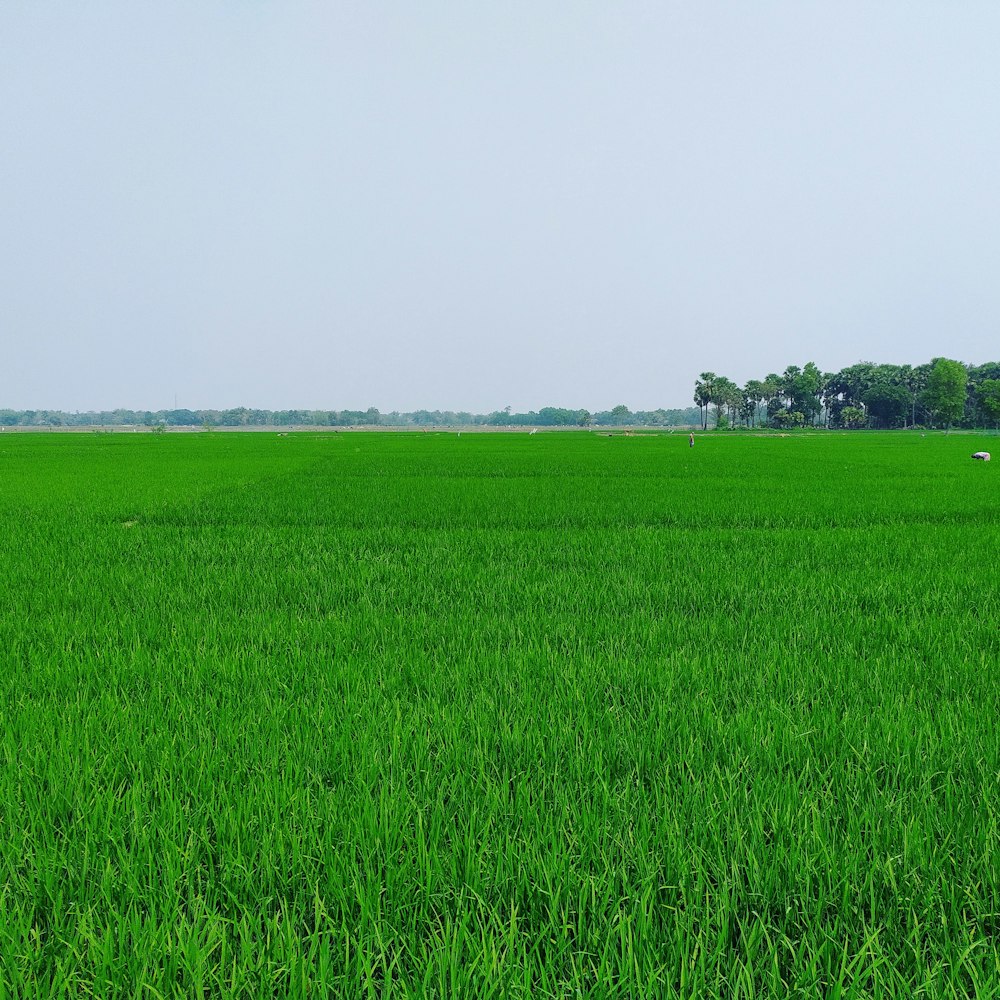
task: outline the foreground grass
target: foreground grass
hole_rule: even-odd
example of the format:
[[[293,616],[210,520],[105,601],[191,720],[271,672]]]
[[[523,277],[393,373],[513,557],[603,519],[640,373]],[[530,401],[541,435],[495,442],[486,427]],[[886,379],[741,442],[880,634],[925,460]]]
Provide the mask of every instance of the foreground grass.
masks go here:
[[[0,996],[1000,997],[1000,764],[996,555],[1000,541],[1000,484],[990,467],[968,461],[971,439],[898,435],[758,438],[605,437],[599,436],[316,435],[312,436],[24,436],[0,440],[3,579],[0,762]]]

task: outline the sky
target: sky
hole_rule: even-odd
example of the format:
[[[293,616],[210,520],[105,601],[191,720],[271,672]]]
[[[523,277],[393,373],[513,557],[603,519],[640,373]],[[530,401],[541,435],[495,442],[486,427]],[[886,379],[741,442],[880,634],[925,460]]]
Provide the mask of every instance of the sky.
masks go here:
[[[10,0],[0,4],[0,409],[227,408],[530,410],[546,406],[649,409],[690,406],[695,377],[709,369],[740,382],[812,360],[828,372],[862,360],[915,364],[943,355],[975,364],[1000,358],[1000,4],[989,2],[713,2],[314,2],[249,0],[200,2]]]

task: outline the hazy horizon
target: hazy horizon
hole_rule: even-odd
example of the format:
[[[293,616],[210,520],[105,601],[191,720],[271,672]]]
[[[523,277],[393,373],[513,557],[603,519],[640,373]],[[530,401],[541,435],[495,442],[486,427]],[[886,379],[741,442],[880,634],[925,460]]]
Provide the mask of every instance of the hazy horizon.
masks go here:
[[[1000,157],[999,6],[981,3],[806,4],[784,0],[753,5],[571,4],[329,6],[313,2],[82,6],[61,2],[0,6],[0,220],[7,237],[0,246],[0,408],[65,410],[224,408],[527,411],[546,406],[647,409],[688,407],[697,373],[710,369],[739,382],[811,360],[829,372],[862,360],[918,364],[940,354],[976,364],[1000,354],[1000,214],[994,171]]]

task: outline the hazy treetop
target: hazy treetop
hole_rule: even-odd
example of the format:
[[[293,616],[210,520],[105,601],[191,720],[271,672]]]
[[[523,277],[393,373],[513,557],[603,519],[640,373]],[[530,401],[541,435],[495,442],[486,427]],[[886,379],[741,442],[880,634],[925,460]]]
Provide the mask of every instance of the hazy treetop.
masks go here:
[[[974,363],[995,356],[1000,320],[1000,215],[997,192],[1000,6],[993,3],[569,3],[56,3],[0,5],[0,346],[0,405],[15,407],[259,407],[529,409],[541,406],[688,406],[695,375],[712,368],[740,381],[816,357],[832,370],[869,357],[918,362],[942,353]]]

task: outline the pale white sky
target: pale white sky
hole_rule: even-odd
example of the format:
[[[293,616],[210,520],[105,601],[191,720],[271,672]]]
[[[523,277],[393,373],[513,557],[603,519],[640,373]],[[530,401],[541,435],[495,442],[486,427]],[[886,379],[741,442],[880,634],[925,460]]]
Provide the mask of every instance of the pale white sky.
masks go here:
[[[199,407],[467,409],[689,405],[696,374],[710,368],[739,382],[812,359],[827,371],[864,360],[919,363],[941,354],[976,363],[1000,357],[1000,4],[919,2],[504,2],[68,2],[0,4],[0,407],[81,409]]]

